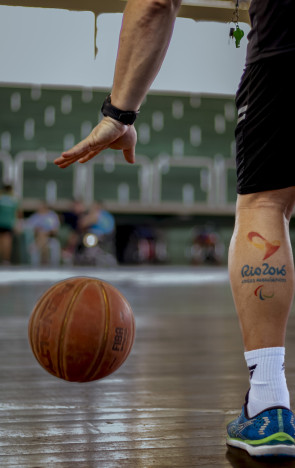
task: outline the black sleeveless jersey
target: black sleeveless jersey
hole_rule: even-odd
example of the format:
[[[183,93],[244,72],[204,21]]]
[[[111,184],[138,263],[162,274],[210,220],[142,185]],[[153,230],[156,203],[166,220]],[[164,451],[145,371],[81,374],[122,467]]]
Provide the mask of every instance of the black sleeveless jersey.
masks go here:
[[[295,51],[295,0],[252,0],[249,11],[252,28],[248,35],[248,40],[246,64],[252,63],[265,58],[284,53]]]

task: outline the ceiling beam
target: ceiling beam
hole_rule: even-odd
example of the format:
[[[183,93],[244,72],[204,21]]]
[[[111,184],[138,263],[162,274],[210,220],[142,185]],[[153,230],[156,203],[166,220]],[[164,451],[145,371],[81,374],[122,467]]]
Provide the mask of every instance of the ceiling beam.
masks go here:
[[[126,0],[82,0],[49,0],[0,0],[0,5],[27,7],[62,9],[74,11],[90,11],[97,15],[104,13],[114,13],[123,12],[126,4]],[[197,21],[206,21],[231,22],[235,5],[235,1],[227,0],[184,0],[177,16],[193,19]],[[249,0],[243,0],[239,9],[239,16],[240,22],[249,23],[249,16],[248,12]]]

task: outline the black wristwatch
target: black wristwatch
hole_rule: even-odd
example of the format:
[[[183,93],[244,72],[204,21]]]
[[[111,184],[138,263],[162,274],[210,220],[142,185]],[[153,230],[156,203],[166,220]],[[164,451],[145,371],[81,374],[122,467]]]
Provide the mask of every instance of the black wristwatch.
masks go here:
[[[139,113],[139,111],[127,111],[121,110],[111,104],[111,95],[109,94],[106,98],[102,106],[101,111],[104,116],[108,116],[126,125],[131,125],[135,122],[136,118]]]

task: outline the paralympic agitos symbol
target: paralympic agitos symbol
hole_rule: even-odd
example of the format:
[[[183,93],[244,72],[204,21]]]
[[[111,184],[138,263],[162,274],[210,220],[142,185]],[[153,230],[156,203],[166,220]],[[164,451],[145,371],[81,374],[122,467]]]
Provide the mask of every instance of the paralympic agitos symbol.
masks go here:
[[[256,232],[250,232],[247,237],[248,239],[252,244],[254,246],[259,249],[264,251],[264,254],[263,261],[271,256],[279,249],[280,245],[280,241],[276,240],[270,242],[258,233]]]
[[[261,300],[270,299],[274,297],[274,293],[273,293],[270,295],[265,294],[262,290],[264,287],[265,286],[261,285],[257,287],[254,292],[255,296],[259,297]]]

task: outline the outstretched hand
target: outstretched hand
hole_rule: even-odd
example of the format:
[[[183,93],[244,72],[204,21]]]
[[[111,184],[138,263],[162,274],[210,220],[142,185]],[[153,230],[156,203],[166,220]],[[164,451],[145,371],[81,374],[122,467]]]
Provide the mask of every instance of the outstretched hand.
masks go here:
[[[83,163],[87,162],[102,151],[108,148],[122,150],[126,161],[129,163],[135,163],[135,147],[137,139],[137,135],[134,126],[128,126],[108,117],[104,117],[101,121],[91,132],[86,138],[67,151],[63,152],[59,158],[55,159],[54,163],[61,168],[65,168],[76,162]]]

